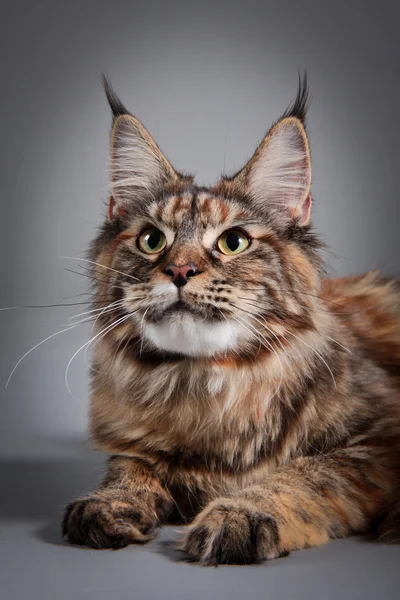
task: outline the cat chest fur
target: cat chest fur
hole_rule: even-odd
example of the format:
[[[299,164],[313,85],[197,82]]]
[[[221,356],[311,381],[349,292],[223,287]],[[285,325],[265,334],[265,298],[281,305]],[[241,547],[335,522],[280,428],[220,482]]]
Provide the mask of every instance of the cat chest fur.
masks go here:
[[[276,460],[282,437],[282,396],[274,393],[279,383],[279,370],[272,369],[269,377],[266,363],[239,366],[213,365],[208,361],[185,361],[148,367],[120,354],[116,360],[104,345],[98,349],[97,362],[101,364],[100,373],[95,371],[92,383],[91,420],[92,437],[97,446],[112,453],[143,457],[181,467],[226,469],[238,472],[250,468],[261,461],[265,463]],[[285,452],[290,452],[288,443]]]

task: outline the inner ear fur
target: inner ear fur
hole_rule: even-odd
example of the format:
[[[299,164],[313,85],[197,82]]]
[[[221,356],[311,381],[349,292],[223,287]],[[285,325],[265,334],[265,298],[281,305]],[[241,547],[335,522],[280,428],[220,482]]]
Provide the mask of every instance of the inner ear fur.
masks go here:
[[[145,199],[154,199],[158,189],[168,183],[177,183],[181,180],[181,176],[172,166],[163,154],[152,137],[140,121],[131,114],[118,115],[114,122],[111,137],[111,190],[116,204],[124,204]]]
[[[223,178],[217,186],[220,191],[230,194],[245,196],[260,209],[267,212],[283,225],[287,224],[296,220],[299,225],[304,226],[309,223],[311,210],[311,159],[308,139],[303,123],[299,118],[292,116],[284,117],[275,124],[265,136],[250,159],[240,171],[230,178]]]

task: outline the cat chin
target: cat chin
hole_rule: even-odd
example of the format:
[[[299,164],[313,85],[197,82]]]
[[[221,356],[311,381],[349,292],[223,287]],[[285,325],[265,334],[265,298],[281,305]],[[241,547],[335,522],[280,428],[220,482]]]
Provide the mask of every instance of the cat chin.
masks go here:
[[[199,357],[203,356],[210,357],[234,349],[242,339],[247,338],[246,331],[240,324],[228,319],[222,322],[202,320],[195,316],[185,313],[178,313],[173,317],[157,323],[148,322],[143,325],[143,337],[158,349],[181,354],[192,357]]]

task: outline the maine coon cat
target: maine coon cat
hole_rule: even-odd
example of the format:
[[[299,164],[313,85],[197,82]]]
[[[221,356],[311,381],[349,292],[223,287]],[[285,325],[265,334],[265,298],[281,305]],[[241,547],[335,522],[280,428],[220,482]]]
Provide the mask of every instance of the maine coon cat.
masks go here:
[[[376,273],[333,280],[324,278],[320,241],[311,228],[311,161],[305,123],[308,100],[306,79],[300,82],[296,100],[265,136],[250,160],[235,176],[223,177],[213,188],[197,187],[192,178],[175,170],[142,124],[128,112],[106,81],[104,86],[113,115],[111,139],[111,192],[108,216],[92,245],[88,259],[96,297],[97,330],[91,377],[90,429],[94,445],[110,454],[107,473],[100,488],[68,504],[63,523],[63,533],[70,542],[97,548],[117,548],[151,539],[161,522],[189,522],[180,547],[189,557],[204,564],[258,562],[376,527],[382,540],[400,542],[400,287],[396,281],[382,278]]]

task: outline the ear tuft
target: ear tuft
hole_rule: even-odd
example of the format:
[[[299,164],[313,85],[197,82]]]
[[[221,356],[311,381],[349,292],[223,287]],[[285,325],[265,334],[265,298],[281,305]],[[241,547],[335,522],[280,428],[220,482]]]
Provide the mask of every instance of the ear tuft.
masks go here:
[[[309,144],[305,128],[306,115],[309,102],[309,95],[306,72],[303,77],[299,76],[299,85],[295,100],[265,136],[250,159],[241,170],[231,177],[223,177],[215,188],[226,194],[245,196],[260,210],[272,217],[279,227],[284,228],[295,222],[300,226],[306,226],[310,223],[311,203],[311,161]]]
[[[299,71],[298,76],[298,87],[296,97],[292,104],[288,107],[284,113],[281,118],[292,117],[298,119],[304,126],[306,123],[307,113],[311,101],[309,89],[308,84],[307,72],[305,70],[302,77]]]
[[[122,102],[116,94],[111,84],[104,73],[103,76],[103,84],[106,96],[113,115],[114,120],[121,115],[130,114],[130,113],[123,104]]]

